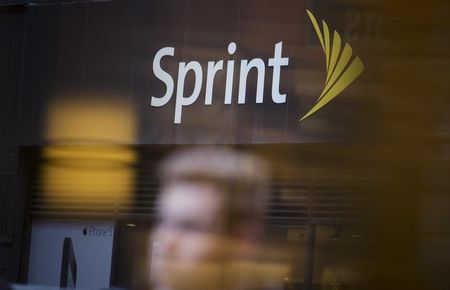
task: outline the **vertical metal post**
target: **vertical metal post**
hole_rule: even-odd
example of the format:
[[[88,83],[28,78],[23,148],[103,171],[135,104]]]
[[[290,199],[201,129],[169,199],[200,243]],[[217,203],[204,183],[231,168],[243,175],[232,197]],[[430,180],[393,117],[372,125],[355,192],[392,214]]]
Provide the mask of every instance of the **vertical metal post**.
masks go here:
[[[313,224],[309,224],[307,232],[306,247],[305,265],[304,280],[304,290],[312,290],[313,288],[313,277],[314,259],[315,237],[315,225]]]

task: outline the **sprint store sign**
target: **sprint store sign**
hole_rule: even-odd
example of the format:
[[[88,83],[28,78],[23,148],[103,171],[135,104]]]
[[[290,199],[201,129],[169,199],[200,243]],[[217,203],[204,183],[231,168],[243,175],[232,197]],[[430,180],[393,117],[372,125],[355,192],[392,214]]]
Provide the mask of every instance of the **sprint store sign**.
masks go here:
[[[216,103],[220,101],[229,106],[237,98],[233,94],[234,79],[236,60],[212,60],[207,62],[206,71],[204,71],[200,62],[194,60],[187,62],[179,62],[177,76],[172,75],[161,67],[166,58],[174,57],[177,53],[175,47],[162,47],[154,56],[152,69],[154,76],[164,84],[166,88],[164,95],[151,95],[151,107],[165,107],[174,96],[175,100],[175,108],[173,122],[179,125],[182,121],[183,109],[199,101],[203,102],[205,106],[212,105],[214,94]],[[364,65],[360,58],[354,54],[350,45],[344,42],[338,32],[330,30],[326,22],[322,20],[320,25],[316,18],[310,11],[306,10],[324,53],[326,66],[326,78],[322,91],[313,107],[305,114],[299,117],[300,121],[306,119],[326,105],[351,84],[364,71]],[[271,78],[271,101],[277,104],[284,104],[288,96],[286,92],[280,91],[280,80],[283,76],[283,68],[289,66],[290,58],[283,50],[283,41],[274,44],[273,57],[264,60],[260,58],[246,59],[241,59],[239,65],[237,103],[243,106],[246,102],[247,78],[251,70],[256,70],[257,74],[256,99],[256,104],[261,104],[266,101],[268,96],[264,96],[264,84],[266,76]],[[217,92],[214,87],[216,74],[220,71],[225,71],[225,92]],[[191,93],[185,93],[185,79],[190,72],[194,76],[194,87]],[[227,49],[228,55],[233,56],[238,49],[238,43],[230,42]],[[202,96],[204,100],[199,100]],[[203,86],[205,90],[201,91]]]

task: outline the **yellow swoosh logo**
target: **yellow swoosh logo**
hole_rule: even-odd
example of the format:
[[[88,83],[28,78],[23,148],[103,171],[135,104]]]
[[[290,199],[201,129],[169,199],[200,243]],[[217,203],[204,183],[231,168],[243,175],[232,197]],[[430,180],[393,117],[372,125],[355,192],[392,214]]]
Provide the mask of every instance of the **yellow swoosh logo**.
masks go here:
[[[321,45],[324,51],[325,55],[327,73],[324,87],[314,106],[299,120],[301,121],[313,114],[324,106],[333,99],[351,84],[364,70],[364,65],[360,58],[357,56],[352,59],[353,52],[351,46],[347,43],[343,44],[340,36],[338,32],[334,30],[332,42],[329,28],[326,22],[322,20],[322,30],[321,30],[317,21],[313,14],[308,10],[306,10],[319,39]]]

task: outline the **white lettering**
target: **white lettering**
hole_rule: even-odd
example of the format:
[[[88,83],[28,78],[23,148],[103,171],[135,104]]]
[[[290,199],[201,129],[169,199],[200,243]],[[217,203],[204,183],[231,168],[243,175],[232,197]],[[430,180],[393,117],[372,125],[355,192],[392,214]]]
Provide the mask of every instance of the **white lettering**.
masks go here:
[[[160,107],[164,105],[171,99],[173,92],[174,86],[174,82],[170,74],[166,72],[161,68],[160,63],[162,57],[167,55],[170,56],[174,56],[175,49],[172,47],[166,47],[159,50],[156,54],[153,63],[153,69],[155,76],[166,84],[166,92],[163,97],[159,98],[152,96],[151,99],[151,106]]]
[[[216,63],[212,61],[208,62],[207,78],[206,83],[205,106],[206,105],[211,105],[212,103],[212,96],[214,83],[214,79],[215,75],[218,71],[223,69],[223,61],[221,60]]]
[[[228,61],[227,62],[227,72],[226,76],[225,95],[224,104],[231,104],[232,98],[233,81],[234,75],[234,60],[230,60]],[[231,56],[235,53],[236,49],[236,44],[233,42],[231,42],[228,47],[228,52]]]
[[[182,109],[183,106],[187,106],[193,104],[197,99],[200,93],[202,82],[202,69],[200,65],[197,61],[191,61],[186,65],[184,61],[179,64],[178,76],[177,89],[175,109],[174,123],[177,124],[181,123]],[[194,89],[190,97],[184,98],[184,86],[185,78],[187,74],[191,69],[195,75],[195,80]]]
[[[257,81],[256,98],[256,103],[262,103],[263,101],[264,84],[265,70],[265,64],[263,60],[259,58],[255,58],[249,62],[245,59],[241,61],[240,78],[239,87],[238,104],[245,104],[246,90],[247,77],[249,72],[251,68],[256,68],[258,73]]]
[[[198,99],[201,91],[203,80],[203,71],[199,62],[195,61],[191,61],[186,64],[186,62],[180,62],[178,68],[178,75],[175,105],[174,124],[181,124],[183,106],[184,107],[191,105]],[[248,74],[254,67],[257,71],[256,100],[257,104],[263,103],[264,95],[264,86],[266,66],[265,62],[260,58],[255,58],[250,60],[242,59],[240,63],[240,69],[238,95],[238,104],[245,104],[246,100],[246,93]],[[174,92],[174,80],[170,74],[161,68],[161,59],[165,56],[174,56],[175,48],[171,47],[164,47],[157,52],[153,61],[153,71],[156,77],[166,85],[166,93],[161,97],[151,96],[151,106],[158,107],[163,106],[169,102]],[[274,47],[274,57],[268,59],[268,66],[273,67],[272,86],[272,90],[271,94],[273,102],[278,104],[286,102],[286,94],[280,93],[280,83],[281,67],[289,65],[289,57],[282,57],[283,42],[278,42]],[[211,105],[213,97],[215,76],[219,71],[223,70],[224,60],[217,61],[208,61],[207,68],[205,96],[205,105]],[[226,69],[224,104],[231,104],[234,80],[234,71],[235,59],[227,60]],[[184,95],[185,78],[191,70],[194,74],[194,87],[190,96],[186,97]],[[228,54],[231,56],[235,54],[237,48],[236,43],[230,42],[228,46]]]
[[[269,58],[268,66],[273,66],[272,92],[272,100],[276,103],[282,103],[286,102],[286,94],[280,94],[279,89],[280,78],[280,74],[281,66],[287,66],[289,63],[289,58],[286,57],[284,58],[281,57],[282,51],[282,42],[280,42],[275,45],[274,58]]]

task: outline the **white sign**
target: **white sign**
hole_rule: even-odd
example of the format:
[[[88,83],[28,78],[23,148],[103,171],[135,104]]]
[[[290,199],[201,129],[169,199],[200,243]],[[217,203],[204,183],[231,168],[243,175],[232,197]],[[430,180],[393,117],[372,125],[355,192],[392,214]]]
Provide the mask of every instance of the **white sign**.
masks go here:
[[[95,222],[89,221],[85,222],[81,221],[75,222],[68,221],[64,222],[60,221],[43,220],[41,221],[34,221],[32,227],[30,257],[29,261],[28,278],[28,283],[36,285],[56,286],[59,287],[60,279],[62,257],[63,243],[65,237],[69,237],[72,239],[75,257],[77,265],[77,288],[88,289],[95,289],[108,288],[110,284],[111,263],[114,231],[114,224],[111,222]]]

